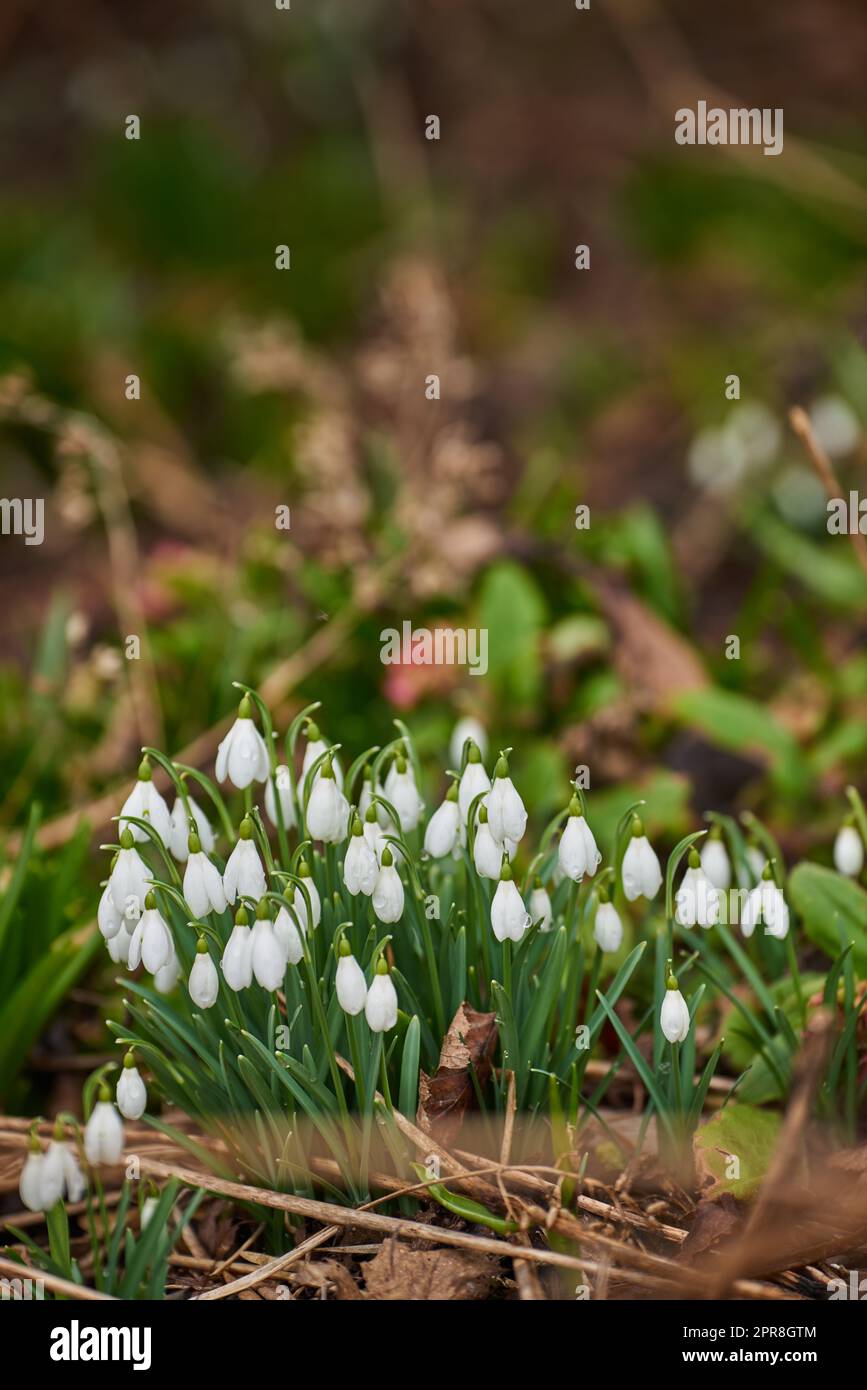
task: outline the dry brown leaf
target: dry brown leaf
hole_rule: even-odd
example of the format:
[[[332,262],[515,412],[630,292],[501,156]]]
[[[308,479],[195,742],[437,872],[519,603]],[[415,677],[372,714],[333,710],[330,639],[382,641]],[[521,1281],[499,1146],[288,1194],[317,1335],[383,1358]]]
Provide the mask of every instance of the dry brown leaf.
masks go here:
[[[363,1296],[347,1267],[335,1260],[324,1259],[316,1261],[304,1261],[288,1279],[293,1285],[303,1285],[325,1291],[325,1296],[344,1301],[361,1299]]]
[[[742,1206],[729,1194],[723,1194],[719,1200],[702,1199],[698,1205],[687,1237],[681,1247],[682,1258],[689,1261],[717,1247],[719,1243],[742,1228],[744,1218]]]
[[[442,1045],[438,1067],[433,1077],[420,1072],[417,1123],[426,1133],[435,1134],[438,1141],[446,1145],[453,1141],[460,1129],[463,1117],[475,1097],[470,1063],[474,1069],[480,1086],[484,1086],[490,1072],[491,1062],[497,1039],[496,1014],[477,1011],[465,1002],[458,1007]]]
[[[368,1296],[376,1300],[444,1301],[482,1299],[488,1296],[496,1270],[496,1261],[490,1256],[448,1249],[415,1250],[393,1238],[385,1240],[380,1251],[365,1267],[365,1282]]]

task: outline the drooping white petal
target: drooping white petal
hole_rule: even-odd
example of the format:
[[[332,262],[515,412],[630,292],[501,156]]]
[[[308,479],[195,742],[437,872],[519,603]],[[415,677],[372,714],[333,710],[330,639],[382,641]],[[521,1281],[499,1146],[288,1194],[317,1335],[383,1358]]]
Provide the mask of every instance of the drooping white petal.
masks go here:
[[[385,924],[395,923],[399,921],[403,913],[404,905],[404,888],[398,872],[394,865],[383,864],[379,870],[371,900],[372,907],[378,919]]]
[[[107,1101],[97,1101],[84,1130],[84,1148],[88,1162],[95,1166],[102,1164],[119,1164],[123,1152],[124,1136],[123,1123],[114,1105]]]
[[[369,897],[374,891],[379,870],[376,854],[362,833],[350,835],[343,864],[343,878],[347,889],[353,897],[361,893]]]
[[[349,813],[349,803],[343,795],[333,777],[318,777],[315,782],[307,804],[305,818],[308,835],[313,839],[328,843],[337,843],[346,837]]]
[[[136,1067],[129,1067],[123,1066],[118,1080],[116,1092],[116,1100],[118,1109],[123,1117],[133,1121],[138,1120],[145,1111],[147,1104],[147,1092],[145,1084]]]
[[[190,822],[183,802],[179,796],[175,801],[171,815],[171,832],[170,847],[174,858],[180,862],[186,862],[189,853],[188,846],[190,830]],[[204,812],[192,797],[188,795],[190,811],[203,852],[208,855],[212,853],[215,841],[213,830]]]
[[[252,940],[249,926],[235,924],[223,953],[221,964],[223,975],[229,987],[236,991],[249,987],[252,982]]]
[[[243,790],[254,781],[265,782],[269,772],[269,763],[267,747],[252,719],[238,715],[229,732],[219,745],[215,768],[217,780],[221,782],[229,780],[239,789]]]
[[[105,939],[109,940],[119,932],[124,922],[123,915],[116,909],[111,892],[111,886],[107,883],[101,896],[98,908],[97,919],[99,930]]]
[[[276,828],[279,824],[277,808],[279,803],[284,829],[291,829],[295,824],[295,809],[290,770],[287,765],[281,764],[276,769],[275,778],[269,777],[266,784],[264,800],[266,815]],[[277,792],[275,797],[274,782],[276,778]]]
[[[834,863],[838,872],[849,877],[857,877],[861,872],[864,861],[864,847],[860,835],[855,827],[851,825],[845,825],[840,828],[835,839],[833,850]]]
[[[702,867],[688,867],[676,896],[676,920],[681,926],[688,927],[699,925],[704,928],[710,928],[718,922],[720,910],[720,898],[719,893]]]
[[[459,788],[459,805],[462,822],[466,823],[472,803],[479,794],[489,792],[491,788],[491,782],[482,763],[468,762],[461,777]]]
[[[495,841],[502,844],[507,838],[516,843],[521,841],[525,831],[528,816],[522,800],[509,776],[495,778],[486,802],[489,830]]]
[[[629,901],[635,901],[640,895],[650,900],[654,898],[662,883],[662,874],[658,859],[645,835],[635,836],[630,840],[623,858],[622,875],[624,894]]]
[[[135,848],[121,848],[118,853],[114,868],[111,873],[109,883],[112,898],[116,911],[123,916],[131,915],[136,903],[138,907],[137,918],[143,909],[144,900],[150,888],[151,873]]]
[[[219,980],[216,967],[209,953],[203,952],[196,955],[190,974],[188,985],[190,997],[197,1006],[204,1009],[210,1008],[217,1000],[219,988]]]
[[[336,970],[335,985],[338,1002],[345,1013],[355,1016],[364,1009],[367,995],[367,988],[364,974],[354,956],[340,956]]]
[[[397,995],[390,975],[376,973],[368,991],[365,1006],[365,1018],[372,1032],[383,1033],[395,1027],[397,1020],[398,1004]]]
[[[515,883],[509,879],[499,881],[491,906],[491,924],[496,939],[501,942],[508,938],[514,941],[520,941],[531,924],[531,920]]]
[[[141,960],[148,972],[155,975],[167,962],[173,949],[172,937],[167,924],[157,908],[145,910],[138,928],[141,933]]]
[[[256,847],[252,839],[240,838],[228,859],[223,876],[223,888],[227,902],[234,904],[237,896],[253,898],[257,902],[266,891],[266,876]]]
[[[278,941],[288,964],[297,965],[303,958],[303,944],[300,930],[286,907],[281,905],[277,913],[274,924],[274,934]]]
[[[252,949],[251,958],[253,975],[260,986],[270,992],[277,990],[283,983],[287,962],[287,957],[269,919],[257,919],[252,930]]]
[[[434,858],[442,858],[452,853],[458,838],[460,827],[460,809],[457,800],[446,798],[433,814],[426,828],[424,840],[424,851]]]
[[[204,917],[212,910],[219,913],[226,909],[226,901],[222,878],[216,866],[201,850],[189,855],[184,875],[183,886],[184,896],[194,918]]]
[[[580,881],[584,875],[593,876],[601,860],[601,854],[598,849],[593,835],[583,815],[570,815],[560,841],[558,852],[558,863],[564,874],[575,882]]]
[[[42,1177],[45,1160],[45,1153],[32,1151],[27,1154],[19,1179],[19,1195],[24,1206],[30,1211],[37,1212],[44,1210],[42,1203]]]
[[[472,740],[478,748],[483,761],[487,755],[488,743],[487,733],[480,721],[472,716],[464,716],[456,722],[452,734],[449,749],[450,766],[459,771],[462,761],[464,745],[468,739]]]
[[[481,877],[485,877],[495,881],[499,881],[503,857],[503,846],[495,841],[489,826],[485,821],[478,825],[475,834],[473,844],[473,859],[476,871]]]
[[[594,938],[601,951],[613,953],[619,950],[623,936],[623,928],[621,920],[613,904],[609,902],[599,903],[596,913],[594,923]]]
[[[662,1005],[660,1017],[660,1025],[663,1033],[669,1042],[683,1042],[689,1033],[690,1023],[689,1009],[683,996],[678,989],[666,989],[665,998]]]
[[[710,838],[704,841],[700,851],[701,867],[714,886],[721,891],[726,891],[730,887],[732,876],[731,866],[726,848],[721,839]]]
[[[529,906],[529,912],[531,923],[540,922],[539,931],[548,933],[552,928],[552,905],[549,893],[543,885],[533,889],[530,895]]]

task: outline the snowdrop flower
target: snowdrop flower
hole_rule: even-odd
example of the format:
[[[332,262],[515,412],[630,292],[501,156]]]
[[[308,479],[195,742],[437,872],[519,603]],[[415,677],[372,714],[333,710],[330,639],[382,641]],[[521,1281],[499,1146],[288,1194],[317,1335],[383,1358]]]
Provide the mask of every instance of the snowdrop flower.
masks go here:
[[[343,879],[348,892],[354,897],[361,893],[369,897],[373,892],[376,885],[379,869],[376,853],[365,837],[361,821],[357,815],[353,819],[352,829],[343,864]]]
[[[169,956],[163,965],[154,974],[154,985],[157,991],[162,994],[169,994],[174,988],[180,976],[180,964],[172,942]]]
[[[219,980],[216,968],[209,952],[207,943],[204,937],[199,937],[197,944],[197,953],[189,976],[188,991],[193,1002],[199,1007],[205,1009],[210,1008],[218,998]]]
[[[145,899],[145,910],[132,936],[128,957],[129,969],[135,969],[141,960],[148,972],[155,975],[168,961],[173,952],[173,945],[170,929],[158,909],[154,892],[150,889]]]
[[[27,1155],[19,1179],[19,1195],[24,1207],[34,1212],[43,1211],[42,1196],[43,1191],[42,1178],[45,1159],[38,1137],[34,1131],[30,1136]]]
[[[120,834],[120,848],[111,871],[109,885],[112,901],[118,914],[136,920],[140,917],[143,903],[150,886],[150,872],[134,846],[134,838],[131,830],[127,825]]]
[[[689,1010],[685,1000],[678,988],[676,978],[670,972],[667,981],[666,994],[661,1008],[660,1023],[663,1034],[670,1043],[683,1042],[689,1034],[690,1020]]]
[[[550,932],[553,923],[551,898],[547,890],[542,884],[541,879],[537,877],[534,882],[534,887],[530,895],[529,906],[529,913],[532,923],[539,922],[539,931],[544,932]]]
[[[106,883],[98,905],[97,920],[100,932],[107,941],[116,936],[124,924],[124,917],[116,908],[112,897],[110,883]]]
[[[120,1162],[123,1153],[124,1131],[122,1120],[110,1099],[110,1091],[104,1083],[100,1090],[100,1096],[84,1129],[84,1148],[88,1162],[95,1166],[102,1164],[114,1165]]]
[[[244,695],[239,704],[237,718],[226,736],[219,744],[215,767],[216,778],[220,782],[230,781],[241,791],[252,784],[253,780],[263,783],[269,778],[269,759],[267,747],[252,718],[253,705],[249,696]]]
[[[476,870],[480,877],[485,877],[499,882],[504,850],[508,861],[514,852],[514,845],[508,841],[503,845],[497,842],[491,833],[487,810],[484,804],[480,804],[478,814],[478,821],[473,842],[473,859]]]
[[[85,1183],[77,1157],[70,1145],[65,1142],[63,1124],[59,1119],[55,1125],[54,1136],[46,1152],[42,1153],[38,1137],[34,1131],[30,1138],[28,1152],[19,1180],[19,1194],[24,1205],[31,1211],[48,1211],[65,1196],[72,1202],[78,1202],[84,1193]]]
[[[314,840],[336,844],[346,838],[350,805],[336,782],[330,757],[322,767],[315,781],[307,803],[305,818],[308,835]]]
[[[649,900],[654,898],[662,883],[662,875],[659,861],[646,836],[640,818],[634,817],[632,825],[632,837],[624,855],[622,866],[622,879],[624,893],[628,901],[632,902],[642,895]]]
[[[833,849],[834,864],[838,872],[849,877],[857,878],[863,866],[864,858],[864,848],[860,835],[851,820],[847,820],[837,833]]]
[[[759,884],[749,893],[741,921],[742,934],[746,938],[751,937],[757,925],[763,922],[765,929],[765,934],[781,940],[785,938],[789,929],[789,913],[783,894],[773,879],[773,873],[770,864],[766,864]]]
[[[575,882],[580,882],[585,874],[593,877],[601,860],[601,856],[592,833],[581,811],[581,804],[578,796],[573,796],[569,804],[569,813],[566,826],[561,837],[558,850],[558,863],[565,876]]]
[[[263,867],[253,840],[254,827],[250,817],[244,816],[239,829],[239,839],[226,864],[223,876],[223,887],[227,903],[234,904],[238,896],[251,898],[257,901],[266,891],[266,880]]]
[[[531,919],[512,877],[511,867],[505,862],[500,871],[500,879],[491,904],[491,924],[496,939],[501,942],[508,938],[518,943],[531,924]]]
[[[358,812],[359,818],[364,822],[368,809],[372,804],[372,800],[374,793],[371,769],[367,764],[364,769],[362,786],[358,803]]]
[[[275,937],[286,960],[287,964],[298,965],[303,958],[303,949],[302,932],[296,924],[287,908],[282,904],[277,913],[273,928]]]
[[[459,840],[460,828],[460,810],[458,802],[458,790],[457,783],[453,782],[449,788],[445,798],[432,816],[426,828],[424,839],[424,851],[433,858],[443,858],[453,853]]]
[[[128,828],[135,841],[145,841],[149,839],[147,832],[137,825],[131,823],[124,817],[133,816],[150,822],[165,846],[168,847],[171,837],[171,819],[167,804],[154,785],[149,761],[145,756],[140,765],[138,771],[138,779],[132,791],[126,799],[121,810],[119,821],[121,828]]]
[[[123,1117],[133,1121],[138,1120],[145,1111],[147,1104],[147,1093],[145,1085],[136,1066],[133,1052],[129,1051],[125,1055],[121,1072],[116,1089],[116,1099],[117,1107]]]
[[[365,1016],[372,1033],[384,1033],[395,1027],[397,1020],[398,1003],[397,996],[385,959],[381,957],[377,963],[375,975],[367,994],[365,1005]]]
[[[385,798],[394,806],[400,821],[401,829],[406,833],[415,829],[418,825],[424,810],[424,804],[418,791],[412,766],[400,755],[393,764],[386,779],[385,788]]]
[[[479,720],[471,716],[465,716],[458,720],[453,730],[450,743],[449,756],[451,765],[458,770],[461,766],[465,743],[469,740],[479,749],[482,759],[486,756],[488,743],[486,731]]]
[[[303,931],[315,930],[321,919],[321,902],[319,894],[306,861],[302,860],[298,866],[298,876],[304,880],[304,885],[309,895],[312,918],[312,923],[308,920],[306,900],[300,887],[296,884],[293,902],[293,907],[300,926]]]
[[[265,790],[264,803],[267,816],[275,827],[279,827],[278,804],[284,828],[289,829],[295,825],[295,808],[290,768],[282,763],[275,769],[273,777],[269,777]]]
[[[494,781],[486,802],[489,828],[494,840],[501,844],[509,839],[516,844],[523,838],[528,818],[524,804],[509,775],[509,766],[506,754],[501,753],[494,770]]]
[[[113,962],[128,967],[129,963],[129,954],[132,942],[132,935],[128,930],[125,922],[120,931],[106,942],[109,955]]]
[[[175,801],[171,815],[170,849],[177,862],[186,862],[189,850],[189,835],[194,826],[205,854],[212,854],[215,842],[214,833],[204,812],[189,793],[187,799],[192,820],[188,817],[187,809],[179,796]]]
[[[235,924],[225,947],[221,961],[223,976],[230,988],[237,992],[250,986],[252,982],[252,940],[247,911],[241,906],[235,916]]]
[[[269,915],[270,909],[266,898],[262,898],[257,907],[256,917],[251,936],[251,961],[253,974],[260,986],[271,993],[282,985],[287,965],[287,957],[275,932]]]
[[[594,921],[594,938],[601,951],[612,953],[618,951],[622,943],[623,935],[623,926],[619,915],[614,906],[609,900],[605,889],[601,888],[599,892],[599,899]]]
[[[459,804],[462,822],[466,824],[472,802],[479,794],[490,791],[491,783],[482,763],[478,746],[471,741],[468,751],[468,759],[459,783]]]
[[[338,1002],[345,1013],[354,1016],[358,1014],[364,1009],[367,996],[367,989],[364,973],[352,954],[350,944],[343,938],[340,943],[335,983]]]
[[[756,844],[748,841],[746,849],[746,856],[748,864],[753,875],[756,880],[761,880],[766,863],[766,858],[764,854]]]
[[[152,1219],[159,1204],[159,1197],[151,1195],[146,1197],[142,1205],[140,1217],[140,1228],[143,1233]]]
[[[675,917],[680,926],[689,927],[699,925],[704,928],[710,928],[718,922],[720,910],[720,900],[719,893],[701,866],[701,861],[698,851],[693,847],[689,854],[689,864],[676,897]]]
[[[308,773],[318,758],[328,751],[330,745],[323,740],[317,725],[311,722],[307,724],[306,734],[308,740],[303,759],[301,777],[302,787]],[[330,761],[338,787],[342,790],[343,786],[343,775],[339,759],[333,754]],[[315,780],[321,777],[325,762],[317,772]]]
[[[388,828],[394,829],[389,821],[385,827],[381,824],[377,809],[374,804],[370,804],[365,814],[363,828],[364,837],[376,856],[378,864],[383,850],[387,845],[386,832]]]
[[[709,835],[702,845],[700,852],[700,862],[702,870],[715,888],[722,891],[727,891],[731,885],[732,871],[727,851],[718,826],[713,826]]]
[[[198,835],[191,833],[189,837],[189,854],[183,880],[183,895],[194,918],[202,918],[212,910],[221,914],[227,907],[223,881],[218,869],[202,850]]]
[[[380,921],[387,924],[398,922],[403,914],[404,904],[404,890],[400,876],[393,863],[393,854],[387,845],[382,852],[381,862],[371,901],[374,912]]]

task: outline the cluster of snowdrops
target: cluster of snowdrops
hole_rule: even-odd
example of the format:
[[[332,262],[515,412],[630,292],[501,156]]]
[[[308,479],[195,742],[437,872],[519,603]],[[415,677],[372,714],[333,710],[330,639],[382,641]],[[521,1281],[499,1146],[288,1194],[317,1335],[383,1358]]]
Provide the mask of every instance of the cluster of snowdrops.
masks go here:
[[[243,792],[245,808],[234,845],[222,871],[213,857],[218,834],[176,767],[150,749],[118,817],[120,834],[98,909],[98,924],[112,959],[132,971],[143,965],[160,993],[169,994],[180,983],[181,967],[171,927],[160,907],[160,895],[172,893],[198,940],[185,986],[196,1009],[209,1010],[218,1000],[220,976],[228,990],[280,991],[287,972],[298,966],[321,919],[321,897],[304,854],[316,841],[324,847],[351,898],[366,899],[377,923],[398,928],[412,883],[405,837],[422,829],[425,810],[410,739],[399,739],[389,750],[387,763],[353,765],[345,781],[336,746],[329,746],[310,716],[302,722],[305,744],[299,777],[290,763],[278,763],[268,713],[252,693],[243,696],[233,725],[218,747],[216,781]],[[521,892],[512,865],[527,828],[528,812],[510,774],[507,748],[487,773],[487,734],[477,719],[460,719],[452,736],[450,786],[423,829],[423,855],[432,860],[465,857],[479,877],[497,883],[490,899],[490,931],[499,943],[519,943],[532,926],[546,933],[555,927],[551,893],[540,877],[531,875]],[[638,815],[631,811],[612,867],[597,888],[593,935],[601,954],[620,950],[624,926],[609,890],[616,875],[627,902],[655,899],[663,883],[662,867]],[[353,954],[346,932],[337,930],[333,944],[337,957],[334,986],[340,1009],[352,1019],[362,1014],[372,1034],[387,1034],[397,1023],[398,1001],[384,937],[364,969]],[[82,1135],[83,1154],[91,1165],[119,1163],[124,1147],[123,1119],[138,1120],[147,1107],[147,1091],[133,1052],[128,1051],[113,1096],[104,1077]],[[733,874],[725,843],[715,827],[698,849],[693,842],[676,898],[675,917],[680,926],[710,928],[717,923]],[[60,1120],[45,1152],[34,1129],[20,1182],[21,1200],[32,1210],[47,1210],[62,1197],[79,1200],[84,1184],[77,1154]],[[562,828],[549,883],[566,879],[576,885],[598,873],[602,859],[588,820],[584,792],[577,784],[560,822]],[[752,848],[751,866],[757,881],[747,896],[739,927],[746,938],[761,924],[766,933],[783,940],[789,931],[789,910],[769,864]],[[666,1039],[674,1045],[688,1037],[692,1017],[669,962],[659,1024]],[[833,855],[841,873],[860,873],[864,850],[858,830],[849,822],[839,831]],[[157,879],[139,851],[147,841],[184,868],[175,888]],[[262,786],[264,813],[277,835],[280,860],[288,855],[288,833],[295,829],[300,840],[290,873],[274,860],[253,791]],[[171,809],[153,782],[153,758],[172,774],[178,794]],[[221,797],[212,793],[224,833],[232,840],[232,826]],[[233,908],[234,924],[219,931],[213,925]],[[355,805],[346,793],[362,777]],[[254,722],[257,707],[266,733]]]

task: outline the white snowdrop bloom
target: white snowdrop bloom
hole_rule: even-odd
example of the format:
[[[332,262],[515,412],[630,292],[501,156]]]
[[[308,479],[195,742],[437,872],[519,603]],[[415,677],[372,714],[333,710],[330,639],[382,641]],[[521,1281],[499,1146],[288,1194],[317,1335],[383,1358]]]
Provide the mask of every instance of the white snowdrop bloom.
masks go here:
[[[501,870],[500,879],[491,904],[490,912],[492,929],[497,940],[501,942],[508,938],[518,943],[532,923],[517,886],[513,881],[511,867],[507,863]]]
[[[95,1166],[102,1164],[114,1165],[120,1162],[123,1153],[124,1131],[122,1120],[110,1099],[110,1093],[107,1086],[103,1086],[100,1091],[100,1098],[95,1105],[84,1131],[84,1149],[88,1162]]]
[[[749,892],[741,920],[741,929],[744,937],[749,938],[760,923],[764,925],[765,934],[781,940],[785,938],[789,929],[789,913],[783,894],[774,882],[769,866],[766,866],[759,884]]]
[[[219,744],[215,766],[217,782],[231,781],[235,787],[242,790],[251,785],[254,780],[263,783],[268,779],[270,766],[267,747],[252,718],[252,702],[246,694],[239,703],[237,718],[226,736]]]
[[[685,872],[681,885],[676,895],[675,917],[680,926],[689,927],[699,925],[704,928],[710,928],[718,922],[720,910],[720,894],[702,868],[698,851],[693,848],[689,856],[689,866]]]
[[[216,1001],[219,989],[219,980],[217,970],[208,950],[207,944],[204,938],[200,938],[197,944],[197,953],[189,976],[188,991],[193,1002],[199,1007],[205,1009],[210,1008]]]
[[[700,859],[701,867],[714,886],[721,891],[726,891],[730,887],[732,879],[732,872],[731,865],[725,845],[720,837],[712,830],[709,837],[703,843],[700,852]]]
[[[471,716],[464,716],[456,722],[451,737],[449,751],[450,765],[457,770],[461,768],[464,746],[467,740],[471,740],[479,750],[483,761],[487,753],[488,741],[486,732],[479,720]]]
[[[106,942],[109,955],[114,963],[128,967],[130,949],[132,941],[132,935],[128,930],[125,922],[120,931]]]
[[[222,878],[216,866],[203,852],[197,834],[189,837],[189,854],[183,880],[183,895],[194,918],[202,918],[212,910],[221,914],[227,906]]]
[[[137,951],[146,970],[154,975],[167,963],[173,951],[173,943],[170,929],[157,908],[155,895],[151,890],[145,898],[145,910],[133,936],[133,944],[137,940],[140,944]],[[133,965],[133,953],[134,945],[131,945],[129,959],[130,969],[139,963],[137,959]]]
[[[661,1008],[660,1025],[663,1033],[667,1040],[672,1043],[684,1041],[688,1035],[690,1027],[690,1018],[688,1006],[677,985],[674,976],[669,976],[665,997]]]
[[[29,1210],[47,1212],[60,1200],[65,1197],[71,1202],[79,1202],[86,1186],[77,1157],[71,1147],[64,1141],[62,1124],[59,1120],[46,1153],[41,1152],[36,1134],[31,1137],[28,1154],[19,1179],[19,1194],[23,1203]]]
[[[159,970],[154,973],[154,985],[157,991],[162,994],[169,994],[174,988],[180,976],[181,966],[172,942],[171,950],[169,956]]]
[[[459,804],[462,822],[467,823],[472,802],[479,794],[490,792],[491,783],[482,763],[478,747],[471,742],[469,750],[467,763],[460,780],[459,789]]]
[[[491,832],[488,820],[486,807],[482,804],[479,808],[479,818],[473,841],[473,861],[478,875],[498,882],[503,862],[504,848],[509,861],[514,851],[514,847],[508,840],[504,845],[497,842]]]
[[[367,987],[363,971],[352,954],[348,942],[343,940],[340,945],[338,962],[336,972],[335,985],[338,1002],[345,1013],[354,1016],[358,1014],[364,1009],[367,996]]]
[[[377,863],[380,862],[383,850],[387,845],[386,833],[394,833],[394,828],[390,826],[390,821],[385,828],[381,824],[375,806],[370,805],[365,815],[363,826],[363,831],[365,839],[377,858]]]
[[[385,790],[385,797],[394,807],[399,817],[401,828],[406,834],[417,828],[424,810],[424,804],[418,791],[412,766],[406,759],[399,757],[392,766],[386,779]]]
[[[370,767],[365,767],[363,781],[358,803],[358,814],[363,823],[366,819],[368,809],[371,807],[374,791],[370,773]]]
[[[306,862],[302,860],[298,866],[298,877],[302,878],[309,897],[312,916],[312,923],[308,920],[307,905],[305,898],[300,886],[296,885],[293,900],[293,907],[300,926],[306,932],[317,928],[321,919],[321,900],[315,883]]]
[[[756,881],[761,880],[766,863],[766,857],[756,844],[748,843],[746,849],[746,856],[749,867]]]
[[[297,965],[303,958],[303,945],[301,931],[286,907],[281,905],[277,913],[274,924],[274,934],[288,964]]]
[[[635,901],[640,895],[649,900],[654,898],[662,883],[662,875],[659,861],[644,832],[640,820],[636,817],[633,822],[632,835],[622,861],[622,879],[624,893],[628,901]]]
[[[250,986],[252,982],[252,938],[247,911],[242,907],[236,915],[235,924],[225,947],[221,961],[221,967],[224,978],[231,989],[237,992]]]
[[[537,878],[529,899],[529,913],[532,923],[539,922],[539,931],[544,932],[552,931],[553,919],[551,898],[546,888],[542,885],[541,880]]]
[[[361,893],[366,896],[370,897],[375,888],[379,871],[376,853],[365,837],[361,821],[356,814],[343,863],[343,879],[348,892],[354,897]]]
[[[840,828],[835,839],[833,850],[834,863],[838,872],[848,877],[857,877],[862,870],[864,859],[864,848],[860,835],[854,825],[847,823]]]
[[[858,418],[846,400],[838,395],[827,395],[814,402],[809,411],[811,424],[819,444],[832,459],[843,457],[853,451],[857,445],[861,434]]]
[[[245,816],[241,823],[238,842],[229,857],[223,875],[223,888],[227,902],[233,905],[239,896],[251,898],[257,901],[265,893],[267,885],[265,873],[253,839],[253,824],[251,819]]]
[[[315,781],[307,804],[305,816],[307,832],[311,839],[334,844],[346,839],[350,807],[346,798],[338,787],[331,764],[327,760]]]
[[[142,1205],[140,1217],[140,1226],[142,1233],[146,1230],[156,1211],[159,1204],[159,1198],[155,1196],[147,1196]]]
[[[145,1111],[147,1104],[147,1094],[146,1087],[135,1064],[134,1054],[130,1052],[125,1056],[116,1090],[116,1099],[117,1107],[123,1117],[133,1121],[138,1120]]]
[[[569,803],[569,815],[558,848],[558,863],[564,874],[574,882],[580,882],[585,875],[593,877],[601,860],[601,854],[597,847],[594,837],[581,811],[580,801],[574,796]]]
[[[403,914],[404,904],[404,890],[400,876],[393,863],[393,854],[387,845],[383,852],[380,866],[371,900],[374,913],[381,922],[387,924],[398,922]]]
[[[372,1032],[383,1033],[395,1027],[397,1021],[398,1003],[396,991],[389,973],[387,962],[381,957],[377,964],[375,975],[368,991],[365,1003],[365,1018]]]
[[[108,941],[118,933],[124,924],[124,917],[116,908],[112,897],[110,883],[106,883],[98,905],[97,920],[99,929],[103,937]]]
[[[618,951],[622,943],[623,929],[620,917],[612,903],[606,900],[600,900],[594,919],[594,938],[601,951],[612,953]]]
[[[190,822],[184,802],[179,796],[174,803],[171,814],[171,827],[170,846],[172,854],[178,862],[186,862],[189,851]],[[188,800],[192,821],[204,852],[209,855],[213,852],[215,841],[214,832],[204,812],[194,799],[188,793]]]
[[[424,851],[433,858],[442,858],[452,854],[459,841],[461,825],[457,783],[452,783],[443,801],[431,817],[425,830],[424,843]]]
[[[273,778],[269,776],[265,790],[264,803],[267,816],[275,827],[279,826],[278,809],[278,800],[284,828],[289,829],[295,826],[295,809],[290,768],[282,763],[276,769]],[[275,780],[277,789],[275,795]]]
[[[509,767],[506,755],[501,754],[495,767],[493,784],[485,803],[487,810],[489,828],[494,840],[501,844],[507,839],[518,844],[525,833],[528,816],[524,804],[509,775]]]
[[[307,744],[302,762],[301,782],[302,788],[307,775],[319,757],[328,751],[330,745],[322,739],[318,727],[311,722],[307,727]],[[338,787],[342,790],[343,786],[343,775],[339,759],[335,754],[330,761]],[[326,763],[322,763],[316,775],[315,781],[321,776]]]
[[[272,992],[280,988],[283,982],[287,964],[287,956],[275,932],[270,917],[259,917],[258,913],[252,930],[251,939],[251,961],[253,974],[257,982],[263,989]]]
[[[132,916],[137,920],[142,911],[144,900],[150,887],[151,872],[135,848],[132,833],[129,827],[125,827],[120,836],[120,849],[116,856],[109,880],[109,885],[112,901],[118,914],[128,918]]]
[[[45,1161],[45,1155],[41,1149],[38,1139],[34,1133],[31,1138],[27,1155],[19,1179],[19,1195],[23,1205],[29,1210],[35,1212],[43,1212],[43,1185],[42,1180]]]
[[[128,828],[136,841],[148,841],[149,837],[144,829],[128,821],[125,817],[134,816],[141,820],[149,821],[165,846],[169,846],[171,838],[171,818],[167,804],[153,783],[149,759],[143,758],[138,770],[138,780],[122,806],[119,819],[121,829]]]

